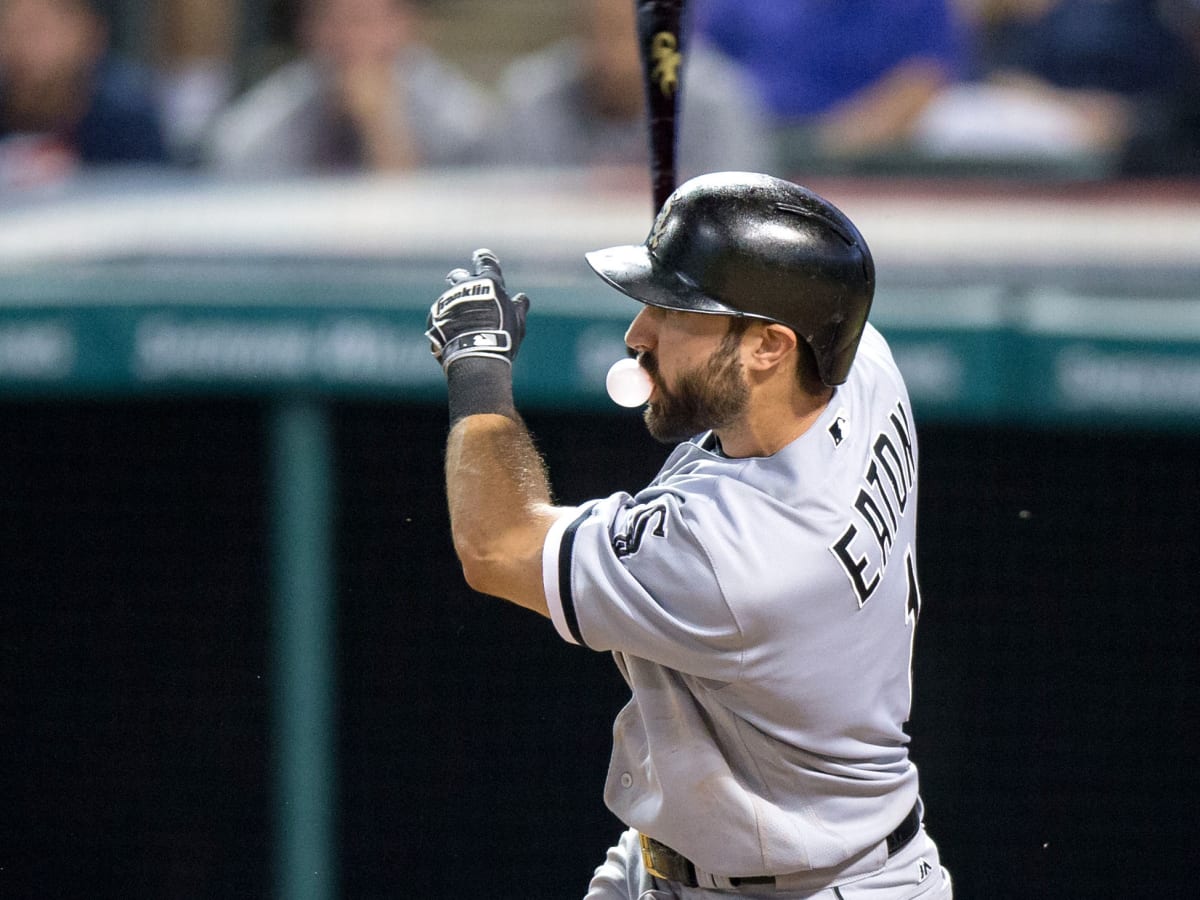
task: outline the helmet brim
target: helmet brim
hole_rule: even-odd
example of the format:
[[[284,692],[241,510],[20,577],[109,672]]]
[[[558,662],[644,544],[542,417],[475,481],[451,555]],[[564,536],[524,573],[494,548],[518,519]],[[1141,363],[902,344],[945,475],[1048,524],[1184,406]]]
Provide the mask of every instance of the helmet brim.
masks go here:
[[[699,313],[740,316],[745,314],[710,297],[670,268],[659,264],[645,245],[622,245],[585,253],[585,259],[593,270],[606,282],[629,297],[651,306]]]

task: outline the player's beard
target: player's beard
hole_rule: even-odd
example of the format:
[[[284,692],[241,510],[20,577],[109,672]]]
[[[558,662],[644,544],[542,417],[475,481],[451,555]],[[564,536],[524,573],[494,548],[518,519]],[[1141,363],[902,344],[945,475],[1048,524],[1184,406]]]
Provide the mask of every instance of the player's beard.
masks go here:
[[[739,357],[740,333],[729,333],[705,363],[678,375],[674,389],[668,389],[659,373],[657,357],[651,352],[643,353],[641,363],[655,384],[656,396],[644,411],[644,420],[651,435],[660,442],[671,443],[682,441],[709,429],[718,430],[731,424],[743,415],[749,403],[749,389],[743,376],[743,368]]]

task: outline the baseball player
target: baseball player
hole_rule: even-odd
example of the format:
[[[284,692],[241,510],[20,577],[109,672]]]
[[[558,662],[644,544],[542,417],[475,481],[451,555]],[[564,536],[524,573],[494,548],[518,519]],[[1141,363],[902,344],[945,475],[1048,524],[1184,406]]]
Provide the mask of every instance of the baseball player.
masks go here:
[[[457,268],[430,311],[428,336],[447,376],[451,426],[446,450],[446,477],[454,543],[470,586],[546,615],[563,640],[613,656],[633,695],[617,719],[605,803],[629,828],[593,875],[587,898],[950,898],[951,883],[924,828],[917,773],[907,751],[913,633],[920,606],[916,568],[917,442],[908,394],[884,338],[866,321],[874,290],[873,260],[859,231],[837,208],[805,188],[765,175],[720,172],[685,182],[664,204],[645,243],[588,253],[587,262],[608,283],[643,304],[624,338],[652,385],[644,418],[655,438],[678,444],[651,485],[568,508],[554,505],[544,467],[513,404],[511,366],[524,333],[528,298],[508,295],[495,255],[477,250],[472,272]]]

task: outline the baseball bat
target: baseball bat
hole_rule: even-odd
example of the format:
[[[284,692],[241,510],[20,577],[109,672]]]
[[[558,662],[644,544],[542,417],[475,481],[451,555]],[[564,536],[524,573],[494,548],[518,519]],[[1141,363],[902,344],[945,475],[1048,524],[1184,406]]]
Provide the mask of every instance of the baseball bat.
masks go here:
[[[650,171],[654,209],[656,214],[676,186],[677,118],[682,82],[684,51],[682,28],[685,0],[635,0],[636,22],[646,98],[646,109],[649,133]]]

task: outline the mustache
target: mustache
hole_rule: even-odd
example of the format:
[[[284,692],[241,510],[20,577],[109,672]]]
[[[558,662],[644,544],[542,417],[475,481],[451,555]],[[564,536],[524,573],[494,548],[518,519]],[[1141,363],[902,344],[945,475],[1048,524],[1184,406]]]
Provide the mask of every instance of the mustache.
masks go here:
[[[652,351],[644,351],[640,353],[631,351],[631,355],[637,359],[639,364],[655,383],[659,385],[659,371],[658,360]]]

